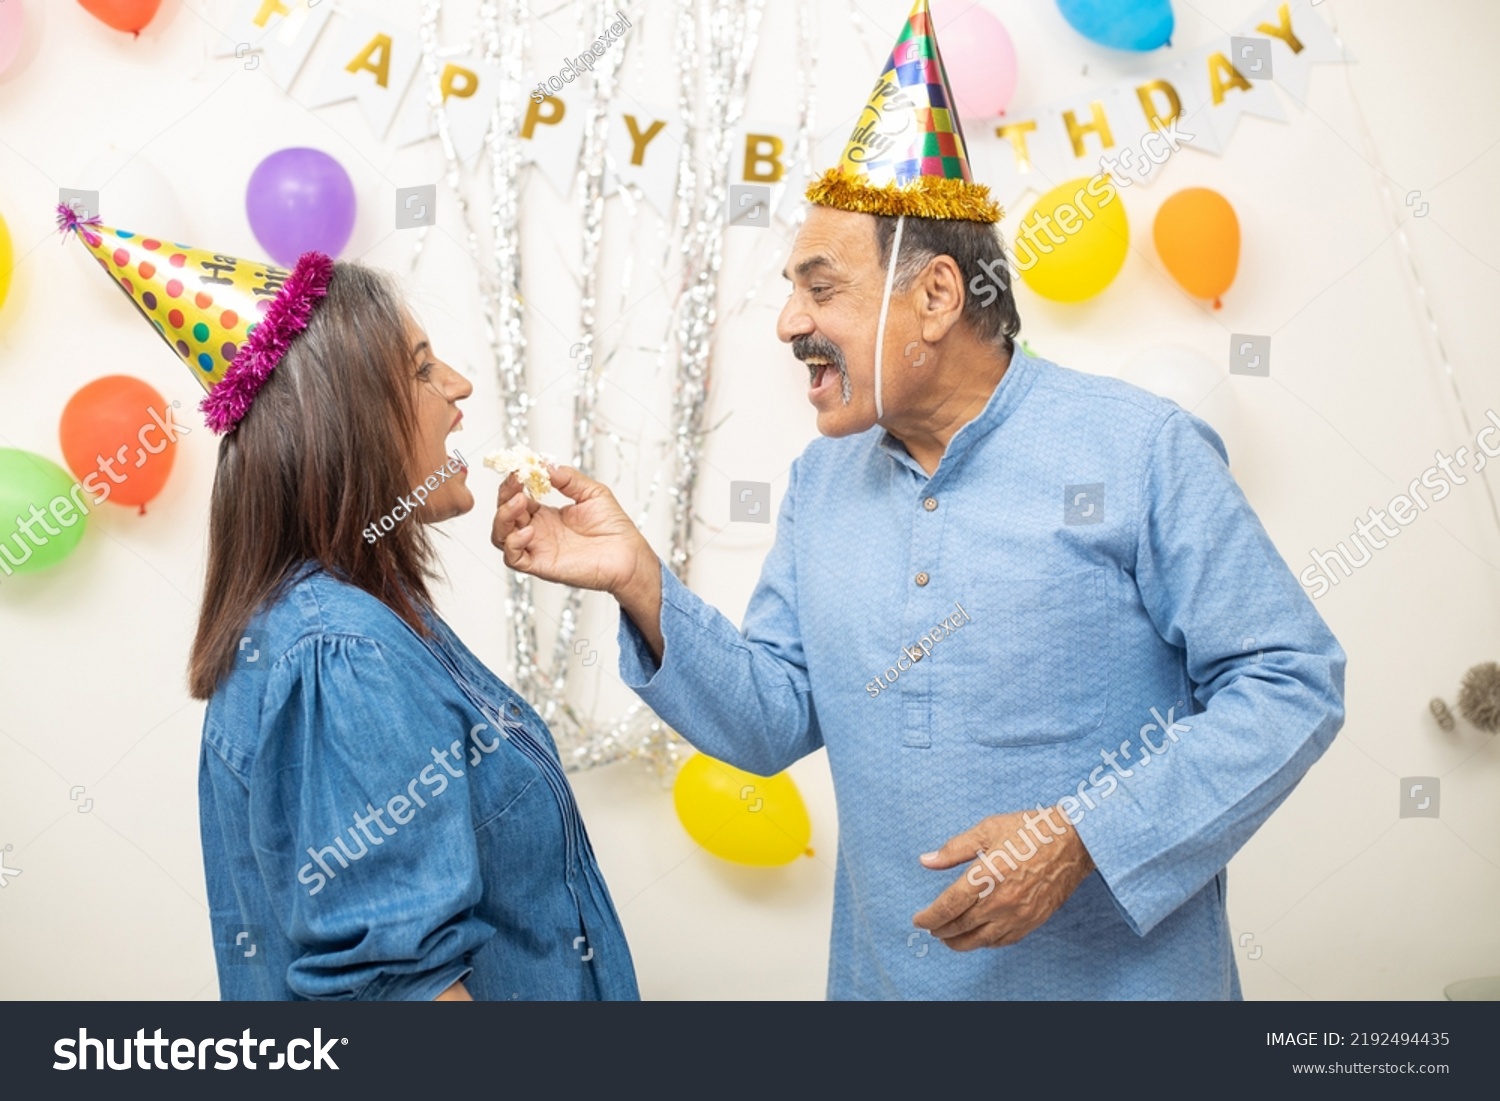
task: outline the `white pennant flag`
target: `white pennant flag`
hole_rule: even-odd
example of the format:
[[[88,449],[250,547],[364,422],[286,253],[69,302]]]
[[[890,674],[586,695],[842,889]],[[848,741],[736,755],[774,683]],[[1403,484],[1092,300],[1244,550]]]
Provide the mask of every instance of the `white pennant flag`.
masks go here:
[[[471,164],[483,148],[501,83],[499,69],[470,54],[440,59],[438,70],[438,88],[447,117],[449,133],[456,153],[461,161]],[[430,106],[428,82],[424,72],[409,98],[395,129],[395,143],[402,146],[438,137],[439,133],[435,110]]]
[[[572,107],[559,95],[549,95],[539,99],[533,98],[527,101],[520,133],[522,156],[525,162],[535,164],[561,196],[567,197],[578,172],[583,138],[583,96],[578,97],[576,105]]]
[[[1282,122],[1288,119],[1274,90],[1274,83],[1270,78],[1250,79],[1246,74],[1260,58],[1252,56],[1241,57],[1237,62],[1232,58],[1233,48],[1230,39],[1222,39],[1191,54],[1187,62],[1190,82],[1195,68],[1200,86],[1205,88],[1209,103],[1207,110],[1220,148],[1228,143],[1242,115],[1248,114]]]
[[[1305,0],[1274,0],[1243,23],[1237,33],[1243,36],[1270,37],[1274,81],[1283,87],[1301,103],[1306,101],[1310,67],[1314,62],[1345,62],[1355,60],[1319,14],[1315,13]]]
[[[308,105],[319,108],[355,97],[378,138],[384,136],[420,61],[420,50],[415,37],[391,30],[378,22],[359,16],[351,16],[340,21],[333,46],[328,52],[323,79]]]
[[[305,62],[313,46],[332,14],[332,5],[318,0],[245,0],[239,6],[224,33],[215,44],[214,56],[249,58],[244,64],[252,69],[263,60],[268,74],[277,85],[284,89],[290,86]]]
[[[639,187],[643,196],[665,218],[670,214],[685,135],[679,114],[671,108],[640,106],[614,115],[609,122],[604,193],[607,197],[618,191],[622,183]]]
[[[769,188],[768,214],[778,214],[785,207],[791,217],[795,217],[795,203],[788,204],[793,191],[799,196],[805,190],[807,182],[796,162],[797,148],[797,126],[778,122],[742,121],[731,134],[730,163],[728,181],[730,185],[757,185]]]
[[[1063,110],[1076,109],[1067,103],[1042,106],[1023,115],[1019,113],[1001,124],[1002,138],[1008,146],[1023,188],[1039,195],[1067,181],[1077,175],[1078,160],[1074,155],[1063,115]]]

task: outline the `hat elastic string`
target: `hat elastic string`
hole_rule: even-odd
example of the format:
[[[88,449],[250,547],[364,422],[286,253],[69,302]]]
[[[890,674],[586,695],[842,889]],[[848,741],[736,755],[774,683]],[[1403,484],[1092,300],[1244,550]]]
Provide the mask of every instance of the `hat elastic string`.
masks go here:
[[[894,235],[879,316],[875,355],[874,382],[877,422],[883,418],[883,385],[882,366],[884,337],[889,305],[903,232],[905,216],[901,215],[898,220]]]

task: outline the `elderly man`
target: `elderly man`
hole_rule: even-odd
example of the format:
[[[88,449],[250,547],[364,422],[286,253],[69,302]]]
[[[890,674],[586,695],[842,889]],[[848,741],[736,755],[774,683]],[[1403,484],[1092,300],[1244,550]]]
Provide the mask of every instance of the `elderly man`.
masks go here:
[[[701,750],[755,773],[770,774],[825,746],[836,789],[840,830],[828,991],[831,998],[1236,998],[1241,996],[1225,908],[1225,865],[1328,745],[1342,723],[1343,653],[1289,572],[1229,472],[1219,436],[1176,405],[1116,381],[1072,372],[1015,348],[1019,324],[986,190],[969,181],[958,123],[937,105],[946,92],[924,0],[919,1],[840,167],[819,180],[785,271],[793,286],[777,330],[808,370],[820,435],[793,464],[776,535],[741,631],[684,587],[662,564],[605,487],[564,466],[553,484],[576,503],[559,510],[536,505],[510,478],[502,488],[493,536],[511,566],[540,577],[611,592],[621,605],[621,674],[662,717]],[[919,173],[882,184],[860,168],[894,161]]]

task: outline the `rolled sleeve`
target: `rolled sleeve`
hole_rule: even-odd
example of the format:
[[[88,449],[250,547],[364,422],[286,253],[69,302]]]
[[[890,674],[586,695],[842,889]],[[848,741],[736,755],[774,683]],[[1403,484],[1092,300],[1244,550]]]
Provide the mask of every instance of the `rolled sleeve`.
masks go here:
[[[1123,915],[1136,933],[1144,935],[1211,880],[1288,795],[1342,726],[1345,654],[1290,572],[1227,468],[1222,442],[1209,426],[1179,410],[1164,420],[1146,457],[1135,573],[1141,601],[1163,639],[1184,652],[1198,710],[1167,718],[1187,726],[1168,740],[1160,729],[1153,735],[1166,746],[1147,768],[1137,768],[1118,793],[1078,819],[1077,829]]]
[[[251,838],[268,892],[279,901],[288,937],[303,950],[287,971],[287,985],[297,996],[310,999],[430,1000],[471,973],[468,957],[496,932],[472,913],[483,891],[461,743],[455,760],[450,759],[451,730],[466,730],[463,713],[448,709],[413,671],[413,663],[372,638],[319,635],[299,642],[278,664],[262,723],[267,732],[251,791],[275,794],[251,805]]]

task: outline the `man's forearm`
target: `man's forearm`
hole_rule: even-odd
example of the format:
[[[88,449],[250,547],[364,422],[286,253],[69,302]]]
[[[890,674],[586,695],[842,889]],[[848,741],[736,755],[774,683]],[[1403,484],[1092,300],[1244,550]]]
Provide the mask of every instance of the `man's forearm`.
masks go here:
[[[664,641],[661,631],[662,591],[660,561],[648,546],[644,546],[638,566],[630,582],[614,593],[623,613],[628,616],[648,645],[659,667],[664,655]]]

